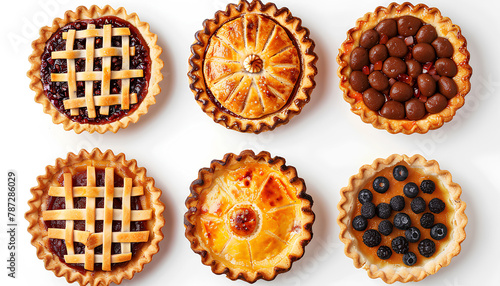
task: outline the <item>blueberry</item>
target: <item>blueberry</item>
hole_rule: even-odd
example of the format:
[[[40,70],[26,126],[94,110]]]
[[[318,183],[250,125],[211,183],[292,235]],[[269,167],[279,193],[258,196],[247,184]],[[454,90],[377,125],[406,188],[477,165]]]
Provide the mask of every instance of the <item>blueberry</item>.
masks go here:
[[[426,208],[426,204],[424,199],[421,197],[415,197],[411,202],[411,208],[414,213],[418,214],[424,212]]]
[[[421,183],[420,187],[423,192],[428,194],[432,194],[434,192],[435,188],[435,183],[431,180],[425,180]]]
[[[393,177],[398,181],[404,181],[408,176],[408,170],[405,166],[401,165],[397,165],[399,166],[394,167],[393,172]]]
[[[430,257],[435,253],[436,249],[435,244],[432,240],[428,239],[424,239],[419,243],[418,248],[420,254],[425,257]]]
[[[405,205],[405,201],[403,196],[399,195],[397,196],[393,196],[395,197],[391,198],[390,203],[391,206],[394,211],[400,211],[404,209]]]
[[[405,237],[402,236],[398,236],[392,240],[391,244],[393,251],[399,254],[403,254],[408,252],[409,248],[408,242]]]
[[[423,228],[430,229],[434,224],[434,215],[431,213],[424,213],[420,219],[420,223]]]
[[[376,178],[375,179],[373,182],[373,188],[376,192],[381,193],[385,193],[389,188],[390,184],[388,179],[382,176],[380,176]]]
[[[415,264],[417,261],[417,256],[412,252],[408,252],[403,255],[403,263],[407,265],[407,266],[411,266]]]
[[[393,224],[388,220],[384,220],[380,222],[378,226],[378,231],[383,235],[387,236],[391,234],[393,230]]]
[[[367,228],[368,222],[366,218],[360,215],[359,215],[355,217],[354,218],[352,222],[352,226],[355,230],[359,231],[363,231]]]
[[[372,192],[367,189],[362,189],[358,194],[358,199],[361,204],[363,204],[367,202],[371,202],[373,198]]]
[[[390,205],[386,203],[381,203],[376,206],[376,212],[377,216],[383,219],[386,219],[390,217],[391,215],[392,210]]]
[[[407,240],[411,243],[418,242],[420,239],[421,234],[418,228],[415,227],[411,227],[405,231],[405,236]]]
[[[444,224],[440,223],[438,223],[432,227],[430,233],[431,237],[436,240],[440,240],[446,237],[447,233],[447,228]]]
[[[397,213],[394,217],[393,222],[395,227],[402,230],[407,230],[411,225],[411,220],[409,216],[407,214],[403,213]]]
[[[361,206],[361,215],[366,218],[369,219],[375,217],[376,212],[376,208],[374,204],[371,202],[367,202]]]
[[[363,235],[363,242],[366,246],[370,247],[374,247],[379,245],[381,242],[381,236],[379,232],[375,230],[371,229],[366,231],[365,232]]]
[[[429,210],[434,213],[441,213],[445,208],[445,203],[441,200],[437,198],[433,198],[429,203]]]
[[[387,246],[380,246],[377,251],[377,255],[380,259],[385,260],[390,258],[392,254],[392,250]]]
[[[417,196],[419,191],[418,187],[415,183],[411,182],[409,183],[407,183],[403,188],[403,192],[407,197],[412,198],[416,197]]]

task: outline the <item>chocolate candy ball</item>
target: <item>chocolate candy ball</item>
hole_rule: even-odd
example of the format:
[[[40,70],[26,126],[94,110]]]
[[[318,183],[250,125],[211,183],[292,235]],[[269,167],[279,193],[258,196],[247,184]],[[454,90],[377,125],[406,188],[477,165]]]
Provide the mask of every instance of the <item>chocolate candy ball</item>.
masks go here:
[[[394,100],[401,102],[403,102],[409,99],[413,96],[413,88],[409,85],[403,82],[396,81],[392,86],[390,90],[390,97]]]
[[[418,61],[411,59],[406,61],[407,69],[407,74],[413,78],[417,78],[421,73],[422,75],[422,66]]]
[[[411,120],[418,120],[424,117],[426,113],[426,109],[424,103],[420,101],[420,100],[416,98],[413,98],[405,102],[405,107],[406,117]]]
[[[357,47],[351,52],[350,61],[350,67],[354,70],[362,70],[363,66],[367,66],[370,64],[368,56],[368,53],[366,49],[362,47]]]
[[[436,57],[436,54],[434,49],[430,44],[424,43],[417,43],[413,48],[412,52],[413,58],[421,63],[425,63],[430,61],[434,61]]]
[[[362,92],[369,88],[370,87],[367,75],[360,71],[352,71],[350,75],[350,83],[353,89],[358,92]]]
[[[435,63],[435,67],[438,74],[442,76],[453,77],[457,74],[457,67],[454,61],[448,58],[439,58]]]
[[[432,113],[437,113],[445,109],[448,103],[447,98],[442,95],[438,93],[427,99],[425,105],[427,112]]]
[[[418,88],[423,96],[429,97],[435,94],[436,90],[436,82],[432,76],[428,74],[422,74],[418,76],[417,81]]]
[[[386,46],[381,44],[378,44],[371,48],[369,52],[369,58],[370,62],[374,64],[379,61],[385,61],[388,57],[389,55],[388,50]]]
[[[458,89],[457,85],[453,79],[443,76],[438,80],[438,86],[439,92],[447,98],[450,99],[454,97],[458,93]]]
[[[388,77],[392,78],[396,78],[398,75],[406,72],[406,66],[405,62],[401,59],[396,57],[390,57],[384,62],[383,67],[383,71]]]
[[[398,31],[398,29],[396,21],[392,19],[386,19],[382,21],[375,27],[375,30],[380,34],[384,34],[390,38],[391,38],[397,35]]]
[[[404,40],[401,39],[397,37],[392,37],[386,44],[390,57],[403,57],[408,53],[408,49],[404,41]]]
[[[373,88],[370,88],[363,92],[363,101],[365,104],[370,110],[377,111],[382,107],[385,101],[385,96],[381,93]]]
[[[361,35],[360,40],[360,46],[361,46],[367,49],[370,49],[378,43],[380,37],[378,32],[372,29],[366,31]]]
[[[417,42],[420,43],[426,43],[431,44],[437,37],[437,32],[433,25],[423,25],[419,30],[416,35]]]
[[[383,91],[389,87],[389,80],[382,72],[378,71],[374,71],[369,75],[368,79],[371,86],[375,89],[379,91]]]
[[[399,18],[397,22],[398,30],[399,34],[406,37],[408,36],[412,36],[416,35],[418,31],[422,24],[421,20],[417,18],[412,16],[407,15]]]
[[[439,37],[433,41],[432,44],[435,50],[438,57],[443,58],[448,57],[452,57],[453,55],[454,50],[452,45],[447,38]]]
[[[405,110],[404,105],[400,102],[392,100],[385,102],[380,111],[380,114],[384,117],[390,119],[403,119],[405,116]]]

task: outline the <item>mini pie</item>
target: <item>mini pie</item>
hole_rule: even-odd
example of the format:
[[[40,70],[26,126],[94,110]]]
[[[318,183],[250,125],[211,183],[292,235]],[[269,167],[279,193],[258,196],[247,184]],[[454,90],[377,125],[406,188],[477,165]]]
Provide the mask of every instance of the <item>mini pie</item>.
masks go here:
[[[25,215],[29,223],[28,231],[33,235],[31,242],[36,248],[38,258],[44,261],[46,269],[53,271],[57,277],[64,276],[69,283],[77,281],[81,285],[108,285],[112,282],[119,285],[124,278],[130,279],[148,263],[159,249],[158,244],[164,238],[161,229],[165,222],[163,216],[164,204],[160,201],[161,191],[154,186],[154,179],[146,176],[146,168],[138,167],[136,160],[126,160],[124,154],[115,155],[109,150],[103,153],[97,148],[90,153],[83,149],[79,154],[69,153],[66,159],[57,158],[55,166],[46,166],[46,174],[37,178],[38,185],[30,190],[34,197],[28,201],[30,209]]]
[[[228,128],[240,131],[257,133],[274,129],[279,125],[288,123],[289,119],[300,113],[303,106],[309,101],[311,92],[315,86],[314,77],[317,72],[315,65],[318,56],[313,52],[315,44],[309,37],[309,30],[301,26],[301,19],[292,16],[287,8],[278,9],[273,3],[264,4],[259,0],[250,2],[242,1],[238,4],[228,4],[226,11],[218,11],[213,19],[203,21],[204,29],[197,32],[195,43],[191,46],[192,54],[189,60],[191,69],[188,74],[191,88],[200,107],[216,122]]]
[[[277,274],[290,270],[293,262],[303,256],[305,247],[312,238],[312,226],[315,217],[312,209],[312,198],[307,194],[304,181],[298,177],[295,167],[285,165],[285,159],[278,157],[271,158],[269,152],[262,152],[256,155],[249,149],[238,155],[230,153],[225,155],[222,161],[216,160],[212,161],[210,168],[204,168],[199,171],[198,179],[191,184],[191,192],[186,201],[187,211],[185,215],[186,235],[194,252],[200,254],[203,264],[211,266],[213,272],[217,274],[225,274],[232,280],[241,279],[251,283],[258,279],[273,280]]]
[[[363,121],[391,133],[425,133],[431,129],[436,129],[452,119],[458,109],[463,106],[465,95],[470,91],[470,79],[472,72],[469,62],[470,55],[467,49],[467,43],[461,32],[460,27],[452,23],[450,19],[442,16],[439,10],[422,4],[413,5],[409,3],[398,4],[392,3],[387,8],[381,7],[357,20],[356,26],[347,32],[347,38],[341,46],[337,59],[339,66],[340,87],[344,94],[344,98],[351,106],[351,111],[360,116]]]
[[[408,156],[395,154],[385,159],[376,159],[372,165],[361,166],[359,173],[349,178],[349,185],[341,190],[341,199],[338,206],[340,212],[337,221],[341,229],[340,238],[345,245],[345,254],[353,259],[355,267],[365,269],[370,278],[380,278],[387,283],[419,281],[432,274],[436,273],[440,268],[448,265],[453,257],[459,254],[462,241],[466,238],[465,229],[468,220],[464,212],[466,205],[460,198],[462,188],[452,181],[451,173],[440,169],[436,161],[427,161],[420,155]]]
[[[117,132],[118,128],[125,128],[131,123],[135,123],[141,115],[147,113],[149,106],[155,103],[155,97],[160,91],[159,82],[164,78],[160,72],[164,62],[159,57],[163,50],[156,44],[157,36],[150,32],[148,23],[141,22],[135,12],[129,15],[124,8],[114,9],[107,5],[102,9],[94,5],[88,8],[81,6],[74,11],[66,11],[64,19],[56,18],[51,27],[46,26],[40,29],[40,37],[32,43],[34,51],[29,58],[32,67],[27,74],[31,80],[30,88],[36,92],[35,101],[43,105],[44,112],[51,115],[54,123],[63,125],[65,130],[73,129],[77,134],[83,131],[103,133],[107,131]]]

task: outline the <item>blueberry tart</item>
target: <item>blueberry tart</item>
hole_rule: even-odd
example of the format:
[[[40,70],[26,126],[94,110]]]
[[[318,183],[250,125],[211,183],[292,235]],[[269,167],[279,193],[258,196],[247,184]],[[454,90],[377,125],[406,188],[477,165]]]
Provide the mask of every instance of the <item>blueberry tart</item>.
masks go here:
[[[94,5],[89,8],[81,6],[74,11],[67,11],[63,19],[57,18],[53,21],[53,25],[41,28],[40,37],[32,43],[33,52],[29,58],[32,67],[27,74],[31,80],[30,88],[36,92],[35,101],[43,105],[44,112],[51,115],[54,123],[63,125],[65,130],[74,130],[77,134],[85,131],[103,133],[107,131],[116,132],[121,128],[125,128],[131,123],[137,122],[140,116],[146,114],[149,107],[155,103],[155,97],[160,91],[159,83],[163,78],[161,71],[164,63],[159,57],[163,50],[156,44],[157,36],[150,32],[148,23],[140,21],[136,13],[128,14],[124,8],[113,9],[109,5],[102,8]]]
[[[432,129],[436,129],[452,119],[457,111],[464,103],[464,98],[470,89],[470,79],[472,72],[469,62],[469,54],[466,40],[463,36],[460,27],[452,23],[450,19],[442,16],[439,10],[422,4],[413,5],[409,3],[398,4],[393,3],[386,7],[379,7],[372,13],[368,13],[356,21],[356,26],[347,32],[347,38],[341,46],[337,59],[339,65],[338,74],[345,101],[351,105],[351,111],[360,116],[363,121],[391,133],[425,133]]]
[[[341,229],[340,238],[345,245],[345,254],[353,260],[355,267],[365,269],[371,278],[380,278],[387,283],[420,281],[429,275],[434,274],[442,267],[449,265],[453,257],[459,254],[462,243],[466,236],[465,229],[468,219],[464,212],[466,205],[461,199],[461,187],[452,181],[451,173],[440,169],[436,161],[428,161],[419,155],[409,156],[395,154],[385,159],[377,159],[370,165],[361,166],[359,173],[349,178],[349,185],[341,190],[341,199],[338,206],[340,212],[337,221]],[[380,193],[374,190],[374,181],[381,176],[387,179],[389,186],[386,192]],[[381,205],[386,210],[382,215],[378,213],[372,216],[362,211],[366,204],[376,205],[377,210]],[[408,196],[403,190],[406,185],[416,185],[416,197]],[[372,202],[359,201],[359,194],[362,193],[371,192],[373,196]],[[399,175],[404,168],[404,179]],[[427,186],[425,193],[420,186]]]
[[[46,174],[37,177],[38,185],[31,189],[32,197],[28,203],[31,209],[24,215],[29,223],[28,231],[32,234],[31,244],[36,247],[37,257],[43,261],[46,269],[54,272],[57,277],[65,277],[69,283],[77,282],[81,285],[99,285],[120,284],[123,279],[132,279],[135,273],[142,271],[144,265],[150,262],[153,255],[159,251],[158,243],[164,238],[161,229],[165,222],[163,216],[164,204],[160,201],[161,191],[155,187],[154,179],[146,176],[146,168],[138,167],[136,160],[126,160],[124,154],[115,155],[109,150],[103,153],[97,148],[90,153],[83,149],[77,154],[69,153],[66,159],[57,158],[55,166],[46,166]]]
[[[236,4],[229,4],[225,11],[218,11],[213,19],[203,21],[203,30],[198,31],[195,36],[196,40],[191,47],[192,54],[189,60],[191,69],[188,74],[191,88],[200,107],[216,122],[228,128],[242,132],[258,133],[271,130],[280,125],[285,124],[294,116],[300,113],[303,106],[309,101],[311,92],[315,86],[314,77],[317,72],[315,65],[317,57],[314,51],[314,43],[309,37],[309,30],[301,26],[301,20],[293,16],[287,8],[278,8],[272,3],[263,4],[260,0],[249,2],[243,0]]]
[[[213,160],[209,168],[200,169],[196,180],[191,184],[191,193],[185,202],[188,210],[185,214],[186,237],[190,241],[192,250],[201,256],[202,263],[211,267],[215,274],[225,274],[232,280],[240,279],[252,283],[259,279],[272,280],[278,274],[289,270],[293,262],[303,256],[305,247],[312,238],[312,226],[315,217],[312,208],[312,198],[307,194],[304,181],[298,177],[295,167],[285,165],[285,159],[278,157],[271,157],[269,153],[263,152],[256,155],[248,149],[237,155],[232,153],[226,154],[222,160]]]

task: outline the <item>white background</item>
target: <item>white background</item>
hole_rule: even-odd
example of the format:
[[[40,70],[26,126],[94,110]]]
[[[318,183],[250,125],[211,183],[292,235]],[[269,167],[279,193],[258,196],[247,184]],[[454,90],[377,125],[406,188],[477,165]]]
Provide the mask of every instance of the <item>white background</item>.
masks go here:
[[[469,219],[461,254],[453,259],[450,265],[422,281],[418,285],[500,285],[499,246],[500,229],[497,222],[500,203],[500,191],[498,183],[499,139],[500,73],[498,23],[499,2],[495,0],[485,1],[426,1],[458,24],[467,40],[473,69],[471,92],[466,96],[465,104],[450,123],[426,134],[394,135],[366,124],[351,112],[338,87],[336,55],[348,29],[354,26],[356,20],[380,5],[387,6],[390,1],[275,0],[276,5],[288,7],[311,32],[319,56],[317,82],[310,101],[299,116],[273,131],[258,135],[235,132],[213,122],[198,106],[190,89],[187,75],[191,44],[204,19],[211,18],[217,10],[224,9],[228,2],[223,0],[147,1],[78,1],[39,0],[2,2],[0,62],[1,81],[0,119],[2,145],[0,163],[0,285],[67,285],[65,279],[55,277],[36,256],[23,214],[28,210],[29,189],[36,185],[36,177],[43,174],[46,165],[53,165],[57,157],[66,157],[67,153],[97,147],[125,153],[128,159],[136,159],[156,181],[157,187],[163,190],[166,224],[160,251],[147,266],[130,281],[124,281],[122,285],[248,285],[243,281],[232,282],[224,276],[214,275],[191,249],[184,235],[183,216],[190,183],[195,179],[200,168],[209,166],[211,159],[221,159],[226,152],[238,153],[244,149],[267,150],[274,156],[282,156],[298,170],[315,202],[313,208],[317,218],[313,228],[314,236],[302,259],[294,263],[291,271],[280,275],[272,282],[260,281],[255,285],[372,285],[384,285],[384,281],[369,279],[364,270],[354,268],[351,258],[344,256],[343,245],[338,238],[339,228],[336,222],[339,191],[362,164],[370,164],[374,159],[396,153],[412,155],[418,153],[429,159],[436,159],[442,168],[450,171],[463,190],[462,198],[467,204],[466,213]],[[37,38],[38,29],[80,4],[88,6],[95,3],[101,5],[124,6],[129,13],[136,12],[142,21],[149,22],[163,49],[164,76],[157,102],[139,122],[112,134],[76,134],[52,123],[50,116],[42,112],[42,106],[34,102],[34,92],[29,89],[29,80],[25,74],[29,68],[28,57],[31,52],[31,42]],[[14,170],[17,174],[17,279],[7,278],[7,170]]]

